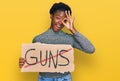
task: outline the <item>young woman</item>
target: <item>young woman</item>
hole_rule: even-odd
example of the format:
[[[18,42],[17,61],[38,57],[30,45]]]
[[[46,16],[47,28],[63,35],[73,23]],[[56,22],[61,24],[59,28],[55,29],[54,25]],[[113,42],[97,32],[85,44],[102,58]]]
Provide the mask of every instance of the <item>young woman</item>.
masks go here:
[[[71,8],[66,4],[61,2],[59,3],[54,3],[50,10],[50,14],[51,22],[50,28],[45,32],[39,35],[35,36],[34,40],[33,38],[33,43],[37,42],[49,44],[68,44],[74,47],[87,53],[93,53],[95,50],[94,46],[92,45],[90,41],[86,38],[79,32],[77,30],[74,26],[74,19],[71,15],[72,13]],[[53,72],[55,73],[49,72],[41,72],[39,73],[39,77],[38,81],[72,81],[71,74],[70,72],[61,73]],[[20,68],[24,65],[25,61],[25,59],[24,58],[20,58],[19,62]],[[65,27],[73,34],[68,34],[63,32],[62,29],[64,27]]]

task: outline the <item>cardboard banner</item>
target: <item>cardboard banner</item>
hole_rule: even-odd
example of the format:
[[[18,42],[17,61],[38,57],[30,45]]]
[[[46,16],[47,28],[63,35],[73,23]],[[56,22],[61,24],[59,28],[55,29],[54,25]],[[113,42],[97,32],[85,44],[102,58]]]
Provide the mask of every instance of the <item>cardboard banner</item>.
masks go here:
[[[60,73],[69,72],[67,71],[72,72],[74,69],[74,60],[73,49],[71,45],[57,44],[44,44],[38,43],[34,43],[32,44],[23,44],[22,47],[22,57],[25,58],[26,61],[24,65],[21,69],[21,72],[62,72]]]

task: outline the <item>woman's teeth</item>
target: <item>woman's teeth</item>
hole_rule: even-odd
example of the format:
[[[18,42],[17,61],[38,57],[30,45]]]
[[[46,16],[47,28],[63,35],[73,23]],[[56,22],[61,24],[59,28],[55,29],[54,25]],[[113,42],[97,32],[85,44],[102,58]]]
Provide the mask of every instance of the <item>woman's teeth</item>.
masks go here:
[[[56,26],[59,28],[62,26],[58,25]]]

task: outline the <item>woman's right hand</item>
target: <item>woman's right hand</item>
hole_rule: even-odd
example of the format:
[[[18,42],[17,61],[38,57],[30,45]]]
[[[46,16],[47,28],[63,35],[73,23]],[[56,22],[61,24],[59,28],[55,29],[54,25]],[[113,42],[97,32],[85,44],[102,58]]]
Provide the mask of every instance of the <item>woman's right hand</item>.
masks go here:
[[[22,68],[25,63],[26,62],[24,58],[20,57],[19,60],[19,67]]]

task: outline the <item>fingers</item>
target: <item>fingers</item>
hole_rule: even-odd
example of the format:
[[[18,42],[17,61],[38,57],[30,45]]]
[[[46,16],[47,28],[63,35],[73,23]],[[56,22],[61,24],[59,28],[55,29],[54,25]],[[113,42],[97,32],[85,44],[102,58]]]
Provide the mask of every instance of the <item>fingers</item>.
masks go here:
[[[67,18],[69,17],[67,11],[65,11],[65,14]]]
[[[71,17],[70,11],[65,11],[65,14],[67,18]]]
[[[19,67],[22,68],[25,63],[25,59],[21,57],[20,59],[19,57]]]
[[[66,20],[63,20],[62,23],[65,27]]]
[[[70,11],[68,11],[68,15],[71,16]]]
[[[64,18],[62,21],[63,25],[64,25],[68,22],[68,18]]]
[[[70,13],[70,11],[65,11],[65,13],[66,17],[62,20],[63,25],[67,28],[69,29],[72,28],[73,24],[74,18],[73,19]]]
[[[68,18],[64,18],[63,21],[65,24],[68,20]]]
[[[19,67],[22,68],[24,64],[25,63],[19,63]]]
[[[25,59],[21,57],[22,58],[19,58],[20,63],[21,62],[25,61]]]

